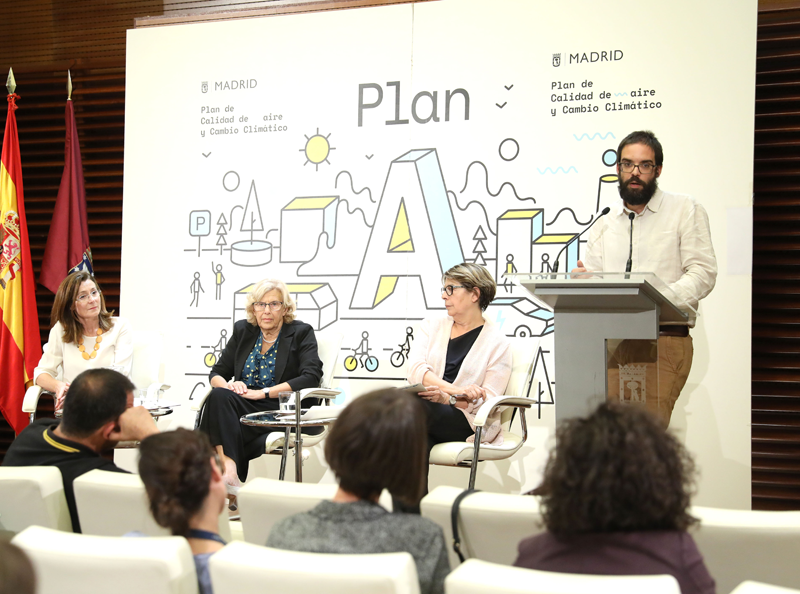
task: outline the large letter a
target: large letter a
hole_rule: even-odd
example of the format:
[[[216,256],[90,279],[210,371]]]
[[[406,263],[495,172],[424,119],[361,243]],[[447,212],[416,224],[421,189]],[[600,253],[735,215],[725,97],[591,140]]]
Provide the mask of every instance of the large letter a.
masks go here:
[[[427,309],[440,305],[441,276],[445,270],[463,261],[463,254],[435,148],[411,151],[392,161],[350,305],[350,309],[372,309],[393,293],[399,276],[419,277]]]

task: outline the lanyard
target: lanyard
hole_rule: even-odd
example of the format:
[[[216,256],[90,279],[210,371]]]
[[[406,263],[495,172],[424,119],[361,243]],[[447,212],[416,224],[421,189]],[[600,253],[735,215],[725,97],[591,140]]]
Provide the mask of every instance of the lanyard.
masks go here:
[[[218,542],[223,545],[228,544],[217,534],[209,531],[196,529],[189,529],[186,535],[187,538],[193,538],[206,540],[210,540]]]

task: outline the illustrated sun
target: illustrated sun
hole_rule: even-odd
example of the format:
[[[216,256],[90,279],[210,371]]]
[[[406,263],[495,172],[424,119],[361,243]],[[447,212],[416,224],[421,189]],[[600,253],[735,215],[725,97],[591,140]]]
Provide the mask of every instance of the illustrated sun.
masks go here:
[[[299,150],[305,153],[306,160],[305,165],[310,162],[314,164],[317,172],[320,164],[324,162],[330,164],[328,157],[331,150],[335,150],[335,147],[331,147],[328,139],[331,135],[324,136],[319,133],[319,129],[317,128],[316,134],[310,137],[305,135],[307,141],[304,148]]]

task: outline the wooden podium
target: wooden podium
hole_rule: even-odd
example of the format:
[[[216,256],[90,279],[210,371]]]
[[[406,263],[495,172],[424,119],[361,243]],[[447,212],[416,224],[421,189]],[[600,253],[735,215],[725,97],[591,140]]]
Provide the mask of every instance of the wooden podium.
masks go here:
[[[594,273],[579,275],[565,273],[508,275],[528,291],[541,306],[554,311],[555,359],[555,397],[556,421],[577,416],[585,416],[609,397],[609,373],[612,377],[611,394],[625,401],[639,401],[657,407],[658,391],[657,340],[659,336],[659,325],[669,324],[686,325],[690,316],[675,305],[678,300],[672,291],[653,273]],[[690,306],[683,306],[687,310],[696,313]]]

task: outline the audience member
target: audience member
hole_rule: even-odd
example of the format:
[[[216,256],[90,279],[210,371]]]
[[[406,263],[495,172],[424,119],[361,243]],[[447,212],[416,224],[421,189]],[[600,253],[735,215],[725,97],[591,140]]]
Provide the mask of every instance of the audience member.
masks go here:
[[[334,425],[325,443],[325,456],[330,467],[338,478],[339,488],[332,501],[323,501],[310,511],[286,518],[273,526],[266,546],[297,551],[350,554],[409,552],[415,560],[422,594],[441,594],[444,590],[443,582],[449,568],[442,530],[430,520],[411,514],[391,514],[377,503],[384,487],[396,499],[417,507],[424,490],[426,472],[425,415],[418,398],[398,390],[389,389],[377,391],[357,398],[346,407]]]
[[[223,479],[224,467],[205,434],[181,428],[176,430],[150,436],[140,444],[139,472],[146,489],[153,517],[159,525],[169,529],[173,535],[186,537],[194,556],[200,590],[200,594],[212,594],[208,563],[210,556],[226,544],[218,533],[219,517],[225,507],[227,496]]]
[[[3,466],[57,466],[61,472],[74,532],[81,532],[73,490],[73,480],[93,469],[121,472],[125,472],[101,454],[112,449],[120,441],[138,441],[159,431],[148,411],[142,407],[132,408],[134,386],[124,375],[109,369],[91,369],[77,375],[70,388],[70,396],[65,402],[61,421],[45,418],[37,420],[23,430],[10,446],[3,462]]]
[[[694,489],[694,463],[682,444],[663,428],[659,419],[644,409],[635,406],[604,403],[589,417],[566,420],[557,430],[556,444],[547,462],[543,482],[532,494],[541,496],[542,515],[547,532],[521,541],[516,566],[556,572],[613,575],[637,575],[670,574],[678,580],[682,594],[714,594],[715,586],[693,539],[686,530],[698,521],[689,514],[690,497]]]
[[[0,594],[36,594],[36,577],[33,565],[25,552],[15,545],[5,540],[0,539]]]

